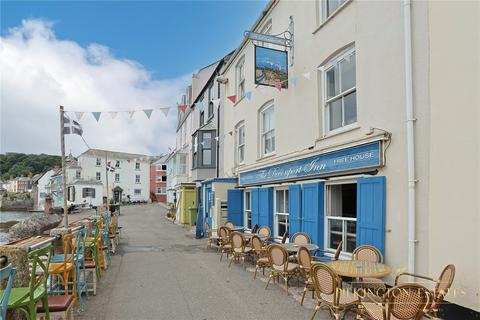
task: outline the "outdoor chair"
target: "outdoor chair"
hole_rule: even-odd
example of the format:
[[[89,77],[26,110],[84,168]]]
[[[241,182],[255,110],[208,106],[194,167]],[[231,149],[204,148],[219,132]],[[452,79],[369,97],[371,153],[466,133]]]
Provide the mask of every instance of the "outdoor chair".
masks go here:
[[[86,237],[85,240],[85,265],[88,272],[95,271],[95,277],[94,282],[96,285],[96,280],[99,280],[101,276],[101,272],[100,249],[101,245],[100,240],[100,220],[95,221],[95,229],[93,237]],[[96,289],[94,292],[96,295]]]
[[[50,291],[54,294],[59,294],[62,289],[66,295],[69,295],[69,284],[73,284],[73,294],[75,302],[78,304],[77,295],[77,282],[75,268],[75,250],[74,235],[71,233],[67,233],[62,236],[63,242],[63,258],[60,262],[57,255],[55,256],[55,260],[50,263],[48,271],[50,278]]]
[[[288,258],[288,253],[286,249],[282,246],[278,244],[270,244],[267,248],[268,258],[271,270],[265,289],[267,289],[271,279],[274,277],[283,277],[285,284],[285,291],[288,296],[288,281],[292,276],[297,275],[299,269],[299,265],[295,263],[289,263]]]
[[[331,257],[324,254],[327,253],[331,253],[331,251],[322,249],[319,249],[315,250],[315,254],[312,258],[316,261],[323,262],[327,262],[334,261],[338,260],[341,253],[341,251],[343,244],[343,240],[341,240],[338,245],[333,256]],[[317,255],[320,254],[322,255]]]
[[[118,244],[117,230],[118,224],[118,215],[112,212],[111,219],[109,226],[109,242],[112,254],[116,252],[116,248]]]
[[[232,252],[232,248],[230,238],[230,231],[227,227],[223,226],[219,228],[220,244],[218,252],[221,254],[220,259],[221,262],[224,253],[226,253],[228,258],[230,253]]]
[[[206,235],[207,243],[208,248],[210,248],[213,242],[218,243],[218,242],[220,238],[221,237],[213,235],[213,231],[214,232],[218,231],[215,229],[211,229],[211,228],[208,222],[206,222]]]
[[[49,266],[52,253],[52,248],[50,244],[49,246],[39,249],[33,251],[28,254],[28,259],[31,266],[31,271],[29,285],[28,287],[22,287],[12,288],[11,290],[7,308],[13,310],[18,310],[22,312],[28,320],[36,320],[37,303],[41,301],[47,318],[49,317],[47,287],[47,283]]]
[[[271,231],[269,227],[267,226],[261,226],[258,230],[258,232],[257,233],[260,238],[263,239],[267,240],[271,238]]]
[[[245,240],[242,234],[238,232],[232,232],[231,236],[232,254],[231,260],[229,264],[229,268],[234,260],[238,260],[239,261],[242,257],[244,268],[245,266],[245,261],[246,257],[251,256],[252,252],[252,248],[250,247],[246,247],[245,244]]]
[[[57,319],[57,317],[64,320],[74,320],[73,311],[73,296],[69,295],[57,295],[55,296],[48,296],[48,304],[49,316],[53,318]],[[37,306],[37,320],[47,320],[45,308],[41,304]]]
[[[252,234],[257,233],[259,226],[260,225],[256,224],[252,227],[251,232]]]
[[[381,302],[378,302],[373,299],[367,294],[360,295],[362,301],[359,307],[362,318],[373,320],[417,320],[422,319],[430,302],[430,294],[428,289],[418,284],[409,283],[398,285],[388,290],[383,296]]]
[[[270,266],[266,247],[263,246],[263,242],[257,235],[253,235],[251,239],[251,245],[253,252],[253,253],[255,260],[255,270],[254,274],[253,279],[256,279],[256,275],[259,268],[262,268],[262,274],[265,275],[264,270],[265,272],[265,267],[269,267]]]
[[[87,231],[85,227],[77,231],[75,243],[75,259],[74,257],[75,265],[75,270],[77,286],[77,294],[78,300],[80,307],[80,311],[84,311],[85,306],[85,302],[82,294],[85,293],[86,297],[88,297],[87,274],[87,270],[85,264],[85,240]],[[95,275],[92,276],[95,277]]]
[[[234,227],[234,226],[233,222],[229,221],[228,221],[223,225],[231,229]]]
[[[10,264],[0,270],[0,284],[4,283],[6,280],[6,284],[4,289],[0,290],[0,320],[6,320],[7,307],[11,291],[16,272],[16,268],[12,267],[12,264]]]
[[[353,260],[365,261],[379,263],[383,263],[383,256],[379,250],[375,247],[370,245],[363,245],[354,249],[352,256]],[[355,279],[356,283],[362,287],[371,289],[377,296],[381,296],[386,290],[386,285],[381,279],[375,278],[363,278],[361,279]]]
[[[291,241],[293,243],[301,245],[306,244],[310,244],[311,242],[309,235],[303,232],[297,232],[292,236]]]
[[[453,282],[455,275],[455,265],[450,264],[445,267],[441,273],[439,278],[437,279],[432,278],[416,274],[409,273],[405,272],[400,274],[396,276],[395,281],[395,285],[398,285],[402,276],[408,276],[421,279],[430,281],[435,284],[433,291],[430,291],[430,295],[431,301],[427,313],[431,318],[436,319],[438,318],[438,309],[443,301],[445,296],[450,288]]]
[[[283,234],[281,242],[283,244],[285,244],[288,237],[288,233],[287,231]]]
[[[318,310],[323,308],[328,310],[333,317],[337,320],[340,319],[340,313],[345,311],[345,313],[354,308],[356,309],[359,302],[357,295],[347,290],[342,289],[341,284],[342,284],[341,279],[330,267],[323,263],[314,264],[311,270],[311,276],[316,297],[317,303],[311,318],[313,320]]]

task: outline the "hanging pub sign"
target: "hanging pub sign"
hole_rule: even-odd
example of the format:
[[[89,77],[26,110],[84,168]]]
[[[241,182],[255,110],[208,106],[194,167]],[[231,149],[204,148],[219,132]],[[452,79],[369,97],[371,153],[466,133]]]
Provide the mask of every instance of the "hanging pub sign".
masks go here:
[[[255,46],[255,84],[275,87],[280,83],[282,88],[288,88],[288,52],[259,46]]]

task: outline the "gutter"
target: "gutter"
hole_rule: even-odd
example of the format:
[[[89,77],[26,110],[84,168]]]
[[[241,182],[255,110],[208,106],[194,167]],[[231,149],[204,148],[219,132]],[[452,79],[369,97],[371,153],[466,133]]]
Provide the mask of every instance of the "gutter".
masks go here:
[[[412,3],[411,0],[403,0],[404,26],[405,72],[405,102],[406,118],[407,140],[407,145],[408,197],[408,272],[415,273],[416,242],[419,242],[416,239],[416,191],[415,164],[414,122],[417,120],[414,118],[413,97],[413,86],[412,71],[413,67],[412,60],[412,41],[411,18]]]

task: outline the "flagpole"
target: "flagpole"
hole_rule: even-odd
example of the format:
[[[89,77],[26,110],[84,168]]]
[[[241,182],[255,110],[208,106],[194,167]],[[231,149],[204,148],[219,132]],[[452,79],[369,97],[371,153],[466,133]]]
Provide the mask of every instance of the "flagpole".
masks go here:
[[[62,178],[63,200],[63,215],[64,213],[63,222],[64,226],[67,227],[68,225],[68,215],[67,200],[67,196],[68,192],[66,188],[66,171],[65,150],[64,127],[64,107],[60,105],[59,109],[60,113],[60,135],[61,139],[62,173]]]

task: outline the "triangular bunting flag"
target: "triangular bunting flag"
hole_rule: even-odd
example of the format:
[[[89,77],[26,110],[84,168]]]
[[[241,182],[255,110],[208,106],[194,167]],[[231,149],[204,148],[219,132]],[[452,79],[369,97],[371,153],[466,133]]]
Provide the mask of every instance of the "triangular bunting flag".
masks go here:
[[[187,106],[185,105],[179,105],[178,108],[180,111],[180,112],[184,113],[186,110]]]
[[[291,84],[294,86],[298,85],[297,84],[297,79],[298,81],[297,77],[293,76],[289,78],[290,85]]]
[[[280,82],[276,82],[275,84],[275,88],[279,91],[281,91],[282,87],[282,83]]]
[[[199,110],[203,110],[204,108],[204,102],[202,101],[198,102],[196,102],[195,105],[195,107],[199,109]]]
[[[113,119],[117,116],[118,112],[110,112],[111,118]]]
[[[153,111],[153,109],[145,109],[143,110],[146,115],[149,120],[150,118],[150,117]]]
[[[214,108],[218,108],[218,107],[220,103],[220,99],[213,99],[212,101]]]
[[[92,112],[92,114],[96,120],[98,122],[100,118],[101,114],[101,112]]]
[[[85,112],[75,112],[76,117],[78,121],[80,121],[84,113]]]
[[[160,109],[164,115],[166,118],[168,114],[170,108],[168,107],[164,108],[160,108]]]
[[[233,136],[233,131],[229,131],[228,134],[231,136]]]
[[[129,111],[127,112],[129,116],[129,118],[132,118],[134,114],[136,111]]]
[[[303,73],[303,75],[306,79],[310,79],[310,77],[311,73],[309,72],[305,72],[307,73]]]
[[[245,97],[250,101],[252,96],[252,92],[250,91],[246,91],[245,93]]]
[[[233,103],[235,104],[236,102],[237,96],[235,95],[230,96],[226,97]]]

